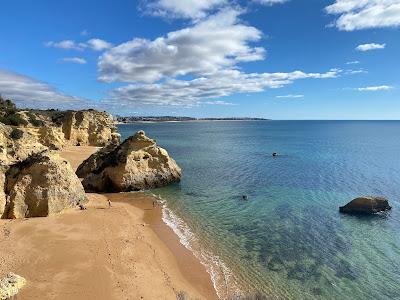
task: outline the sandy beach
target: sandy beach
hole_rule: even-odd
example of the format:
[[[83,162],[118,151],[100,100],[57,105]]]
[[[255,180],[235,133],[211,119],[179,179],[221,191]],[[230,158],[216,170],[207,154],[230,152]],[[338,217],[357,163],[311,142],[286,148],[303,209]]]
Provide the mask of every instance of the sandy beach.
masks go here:
[[[26,278],[28,282],[18,295],[18,299],[176,299],[179,292],[184,292],[191,299],[217,299],[211,280],[205,269],[189,250],[183,247],[171,229],[164,224],[161,218],[161,208],[157,206],[153,207],[153,198],[140,192],[120,194],[88,194],[89,202],[86,210],[71,209],[60,214],[47,217],[17,220],[0,220],[0,277],[11,271]],[[74,168],[98,148],[93,147],[69,147],[60,154],[69,161]],[[112,208],[108,208],[107,198],[112,201]]]

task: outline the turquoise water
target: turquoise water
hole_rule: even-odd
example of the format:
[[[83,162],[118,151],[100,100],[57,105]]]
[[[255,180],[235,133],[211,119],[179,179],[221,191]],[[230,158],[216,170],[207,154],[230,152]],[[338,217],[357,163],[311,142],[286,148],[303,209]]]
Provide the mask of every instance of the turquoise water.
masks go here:
[[[181,183],[151,191],[166,200],[167,208],[165,218],[181,237],[183,243],[195,252],[208,267],[221,299],[239,292],[250,293],[258,291],[274,299],[400,299],[400,122],[394,121],[265,121],[237,122],[201,122],[119,125],[119,131],[124,138],[142,129],[168,151],[184,170]],[[358,217],[339,214],[337,208],[358,195],[385,195],[390,201],[394,209],[388,214],[369,217]],[[241,195],[248,195],[249,201],[240,201]],[[279,152],[282,156],[272,157],[271,152]]]

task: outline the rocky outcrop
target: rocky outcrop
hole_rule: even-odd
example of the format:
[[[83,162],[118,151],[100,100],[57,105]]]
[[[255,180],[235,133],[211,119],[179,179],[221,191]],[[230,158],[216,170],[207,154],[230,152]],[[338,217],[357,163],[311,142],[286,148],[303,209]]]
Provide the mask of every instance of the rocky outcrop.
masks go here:
[[[52,214],[60,212],[65,209],[73,207],[86,201],[86,197],[81,183],[68,162],[60,157],[56,154],[49,152],[34,154],[27,159],[12,165],[6,174],[6,185],[5,192],[7,195],[7,203],[3,214],[3,218],[43,217]]]
[[[344,206],[340,207],[339,210],[341,213],[358,214],[373,214],[392,209],[387,199],[382,197],[366,196],[364,197],[360,197],[353,200]]]
[[[107,146],[100,149],[83,162],[78,168],[76,172],[76,174],[79,178],[83,178],[87,176],[98,168],[99,168],[101,164],[106,158],[110,153],[118,147],[118,144],[110,143],[112,144],[107,145]]]
[[[16,295],[17,295],[20,289],[26,284],[26,280],[22,277],[11,272],[7,274],[5,278],[0,279],[0,300],[5,300],[10,299]]]
[[[50,127],[44,126],[39,129],[39,141],[44,145],[48,147],[53,150],[59,150],[63,148],[66,142],[65,139],[64,133],[63,133],[61,128],[57,127]]]
[[[0,219],[3,214],[5,209],[6,203],[5,184],[5,177],[6,167],[0,164]]]
[[[169,183],[179,181],[181,176],[181,170],[174,160],[168,155],[167,151],[157,146],[155,141],[145,136],[144,131],[139,131],[133,136],[124,141],[121,145],[107,150],[107,152],[99,152],[94,154],[79,167],[81,175],[86,175],[83,181],[83,184],[86,190],[91,191],[105,192],[109,191],[122,192],[138,190],[157,187],[165,185]]]
[[[23,129],[14,128],[0,123],[0,163],[7,164],[17,161],[25,160],[29,155],[43,151],[47,149],[44,145],[39,142],[36,136],[27,131]]]
[[[64,133],[66,139],[73,145],[105,146],[111,143],[119,143],[119,135],[116,131],[115,126],[109,114],[104,112],[100,112],[92,110],[87,110],[83,111],[70,111],[66,112],[62,120],[62,130]]]

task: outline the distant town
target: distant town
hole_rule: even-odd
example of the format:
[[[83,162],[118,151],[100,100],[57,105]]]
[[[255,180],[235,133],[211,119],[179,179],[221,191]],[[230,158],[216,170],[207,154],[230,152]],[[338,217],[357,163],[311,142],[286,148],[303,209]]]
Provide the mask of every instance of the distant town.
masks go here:
[[[198,121],[260,121],[264,121],[269,119],[261,118],[255,118],[245,117],[241,118],[239,117],[217,118],[195,118],[191,117],[171,116],[133,116],[127,117],[117,116],[114,118],[117,123],[124,123],[147,122],[175,122]]]

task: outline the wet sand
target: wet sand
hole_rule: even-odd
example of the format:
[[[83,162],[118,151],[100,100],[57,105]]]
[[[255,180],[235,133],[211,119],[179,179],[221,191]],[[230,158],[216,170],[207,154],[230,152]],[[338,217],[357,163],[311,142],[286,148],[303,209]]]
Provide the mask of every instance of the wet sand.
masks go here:
[[[29,283],[18,293],[18,299],[177,299],[177,294],[184,291],[190,299],[217,299],[209,275],[194,255],[180,244],[177,237],[168,226],[164,224],[161,218],[161,208],[157,206],[153,207],[153,198],[141,192],[120,194],[87,194],[90,201],[85,211],[71,209],[60,214],[44,218],[36,218],[20,220],[0,220],[0,276],[12,271],[26,278]],[[70,161],[75,170],[80,162],[97,150],[93,147],[69,147],[61,155]],[[107,197],[112,201],[112,207],[108,208]]]

